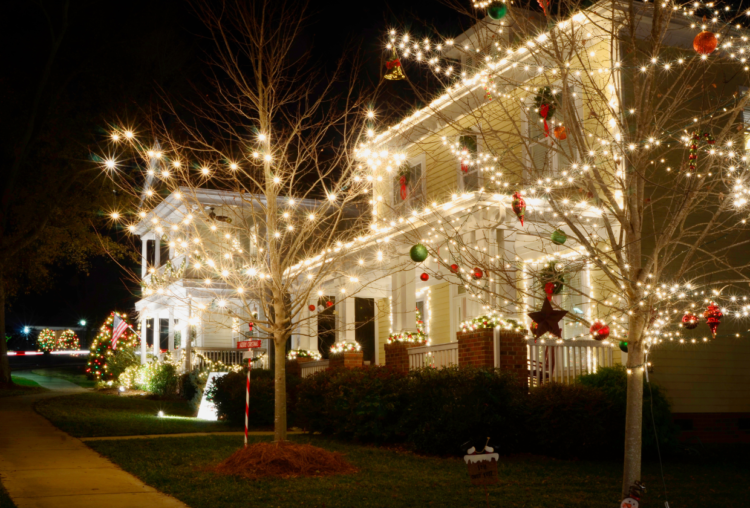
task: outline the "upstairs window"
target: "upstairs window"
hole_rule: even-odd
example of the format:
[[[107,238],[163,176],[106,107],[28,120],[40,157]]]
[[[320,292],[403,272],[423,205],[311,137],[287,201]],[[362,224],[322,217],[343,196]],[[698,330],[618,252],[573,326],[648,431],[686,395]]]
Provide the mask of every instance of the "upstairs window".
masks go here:
[[[458,137],[458,141],[460,153],[459,168],[459,187],[462,192],[469,192],[479,190],[482,185],[480,170],[480,166],[477,162],[478,146],[478,136],[475,134],[465,134]]]
[[[416,162],[407,162],[400,166],[399,170],[393,180],[393,207],[407,206],[412,207],[423,203],[425,195],[424,166],[424,160]]]

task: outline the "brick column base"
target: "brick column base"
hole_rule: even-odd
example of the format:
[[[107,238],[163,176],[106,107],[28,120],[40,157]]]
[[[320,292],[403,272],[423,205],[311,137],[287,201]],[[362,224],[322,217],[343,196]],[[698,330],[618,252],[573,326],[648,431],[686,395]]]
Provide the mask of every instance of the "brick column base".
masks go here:
[[[528,383],[529,372],[528,367],[528,356],[527,345],[524,334],[517,332],[506,330],[499,330],[500,363],[499,368],[503,371],[512,372],[521,383],[525,385]]]
[[[346,352],[333,354],[329,355],[329,368],[348,368],[361,367],[363,364],[363,352]]]
[[[462,332],[457,333],[459,365],[460,367],[467,366],[492,369],[494,366],[494,337],[492,328],[485,328],[472,331]]]
[[[423,342],[402,342],[398,341],[388,344],[387,342],[384,346],[385,352],[385,366],[399,371],[408,372],[409,368],[408,349],[416,347],[421,347],[425,345]]]
[[[287,360],[286,364],[286,368],[287,372],[293,375],[301,376],[301,364],[314,360],[311,358],[299,358],[299,357],[294,360]]]

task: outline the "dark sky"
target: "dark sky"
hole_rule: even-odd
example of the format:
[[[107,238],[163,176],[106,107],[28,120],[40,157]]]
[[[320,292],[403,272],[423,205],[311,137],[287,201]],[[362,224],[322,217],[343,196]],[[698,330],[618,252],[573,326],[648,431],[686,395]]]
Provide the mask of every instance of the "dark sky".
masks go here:
[[[71,77],[65,88],[76,108],[85,109],[103,135],[108,121],[137,117],[159,102],[157,87],[172,95],[188,95],[194,85],[202,88],[203,53],[208,47],[200,21],[194,16],[188,3],[180,0],[131,0],[124,2],[73,0],[71,4],[68,31],[59,55],[57,73]],[[456,13],[434,0],[316,1],[311,2],[311,20],[299,44],[312,48],[313,56],[325,67],[339,59],[345,44],[359,53],[365,68],[363,79],[377,81],[381,76],[382,36],[388,28],[408,29],[416,34],[433,35],[424,25],[435,24],[443,35],[456,35],[461,32]],[[56,275],[49,290],[36,294],[20,295],[10,302],[7,315],[7,333],[17,332],[25,325],[70,326],[86,318],[95,328],[112,309],[130,311],[136,299],[134,288],[126,283],[121,269],[107,258],[94,259],[88,276],[66,266],[55,267]],[[50,18],[49,24],[37,3],[29,0],[6,0],[0,7],[0,48],[4,68],[0,70],[0,84],[13,91],[21,109],[40,74],[49,48],[50,26],[59,27],[63,0],[41,0]],[[72,147],[80,149],[82,159],[91,147],[81,134],[60,133]],[[408,89],[399,82],[391,91],[401,104],[411,101]]]

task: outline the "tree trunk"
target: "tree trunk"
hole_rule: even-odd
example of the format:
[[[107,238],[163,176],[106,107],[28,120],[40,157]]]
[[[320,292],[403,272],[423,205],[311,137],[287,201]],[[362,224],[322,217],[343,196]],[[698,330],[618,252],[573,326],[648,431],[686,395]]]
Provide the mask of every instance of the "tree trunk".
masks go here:
[[[641,479],[642,430],[643,424],[643,350],[641,337],[637,336],[635,340],[629,340],[627,368],[631,371],[627,378],[627,393],[625,433],[623,481],[622,489],[623,497],[627,496],[630,486]],[[634,323],[636,327],[640,323]],[[634,337],[630,334],[629,338]]]
[[[3,285],[0,282],[0,387],[12,385],[11,374],[7,352],[6,332],[5,313],[5,293]]]
[[[286,385],[285,380],[286,355],[285,352],[286,342],[285,337],[274,337],[274,345],[275,349],[274,353],[275,405],[274,432],[274,442],[286,441],[287,437]],[[279,333],[283,336],[285,334]]]

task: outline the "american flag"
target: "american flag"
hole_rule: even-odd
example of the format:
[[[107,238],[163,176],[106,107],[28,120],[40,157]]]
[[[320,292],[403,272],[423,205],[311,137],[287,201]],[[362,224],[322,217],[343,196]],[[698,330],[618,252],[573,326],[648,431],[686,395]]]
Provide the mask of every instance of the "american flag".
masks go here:
[[[112,340],[112,350],[116,349],[117,342],[119,338],[128,328],[127,322],[117,314],[115,314],[113,323]]]

